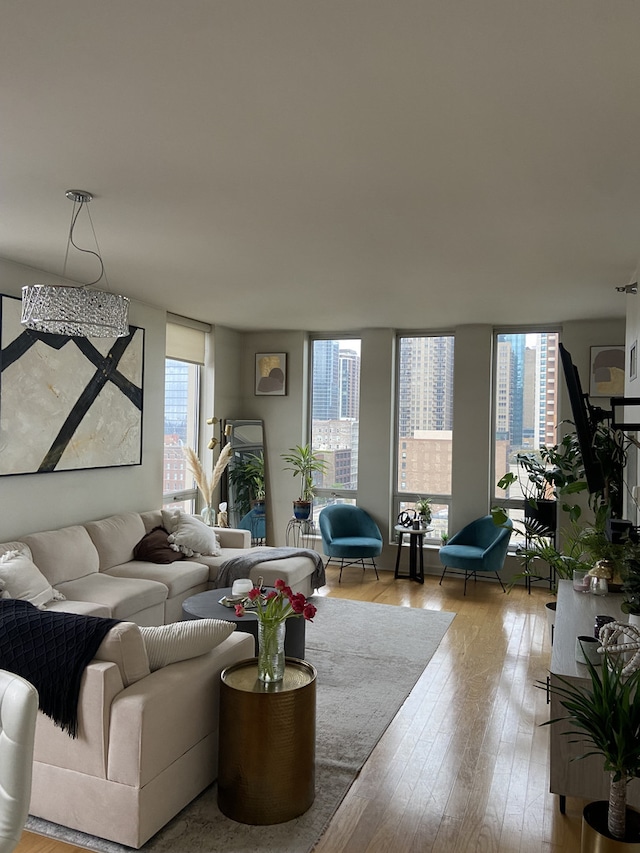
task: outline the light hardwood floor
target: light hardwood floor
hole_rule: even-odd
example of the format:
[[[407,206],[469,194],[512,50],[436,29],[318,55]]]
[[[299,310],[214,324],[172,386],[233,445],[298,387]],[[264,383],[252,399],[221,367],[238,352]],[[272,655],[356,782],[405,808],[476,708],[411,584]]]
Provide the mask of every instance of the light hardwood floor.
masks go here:
[[[324,595],[390,604],[456,612],[457,616],[409,698],[383,736],[315,850],[324,853],[477,853],[579,853],[582,801],[568,798],[566,816],[559,815],[556,797],[548,793],[548,730],[538,725],[548,719],[545,693],[534,685],[546,677],[551,655],[544,606],[549,599],[549,590],[534,588],[530,596],[520,587],[505,595],[496,583],[469,584],[467,596],[463,597],[461,579],[446,579],[440,587],[437,578],[428,577],[423,587],[405,580],[394,581],[392,572],[381,572],[377,582],[372,572],[352,568],[345,571],[340,585],[337,570],[330,567]],[[25,833],[16,853],[82,853],[82,849]]]

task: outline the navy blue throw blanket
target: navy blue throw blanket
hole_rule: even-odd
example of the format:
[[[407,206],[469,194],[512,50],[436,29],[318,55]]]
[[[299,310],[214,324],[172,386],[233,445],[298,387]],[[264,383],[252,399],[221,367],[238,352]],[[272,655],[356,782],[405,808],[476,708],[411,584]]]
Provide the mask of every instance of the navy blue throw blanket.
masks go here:
[[[39,696],[39,708],[74,739],[78,731],[77,708],[82,675],[107,633],[120,620],[58,612],[41,611],[27,601],[10,599],[0,600],[0,668],[22,676],[37,688]]]

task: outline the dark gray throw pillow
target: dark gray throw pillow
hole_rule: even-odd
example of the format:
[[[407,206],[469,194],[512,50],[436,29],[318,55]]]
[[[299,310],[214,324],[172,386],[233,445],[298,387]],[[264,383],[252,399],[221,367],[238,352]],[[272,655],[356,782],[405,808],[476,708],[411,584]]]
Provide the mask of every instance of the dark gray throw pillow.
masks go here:
[[[183,559],[184,554],[171,548],[168,540],[169,532],[164,528],[160,526],[154,528],[146,534],[134,548],[134,559],[161,564],[168,564]]]

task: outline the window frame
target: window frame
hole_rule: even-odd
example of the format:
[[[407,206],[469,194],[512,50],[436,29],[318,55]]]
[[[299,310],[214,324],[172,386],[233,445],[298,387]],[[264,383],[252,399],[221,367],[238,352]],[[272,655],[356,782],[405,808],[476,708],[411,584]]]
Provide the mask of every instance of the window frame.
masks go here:
[[[399,464],[400,455],[406,459],[406,447],[401,447],[400,429],[399,420],[401,353],[401,340],[407,338],[452,338],[454,354],[454,384],[455,382],[455,358],[456,336],[454,330],[401,330],[396,332],[395,343],[395,360],[394,371],[395,379],[393,439],[393,448],[391,504],[393,522],[392,529],[399,514],[401,503],[411,504],[421,497],[429,497],[434,505],[445,505],[448,509],[446,534],[450,536],[450,526],[452,499],[452,493],[444,494],[433,492],[401,492],[398,487],[402,470]],[[424,539],[427,544],[439,544],[441,540],[440,535],[425,535]],[[452,443],[454,434],[454,427],[452,423]],[[452,399],[455,401],[455,385]]]
[[[360,333],[354,332],[333,332],[329,333],[313,333],[308,336],[308,369],[307,424],[306,433],[309,446],[313,448],[313,407],[314,387],[313,383],[314,363],[314,346],[316,341],[357,341],[360,346],[359,356],[360,360],[359,366],[360,372],[358,387],[358,426],[360,422],[360,404],[362,353],[362,337]],[[323,506],[338,502],[352,502],[357,503],[358,485],[354,488],[326,488],[316,487],[315,492]],[[359,456],[359,427],[358,430],[358,464],[356,468],[356,482],[358,482]],[[318,514],[314,507],[314,515]]]
[[[197,451],[200,444],[200,418],[202,383],[203,364],[189,361],[171,356],[165,356],[165,396],[166,394],[166,367],[168,361],[179,362],[195,369],[195,386],[192,391],[193,399],[193,406],[192,415],[193,419],[194,447]],[[164,453],[165,444],[163,447],[163,483],[162,506],[170,506],[177,503],[191,504],[185,511],[192,513],[196,511],[199,498],[199,493],[194,479],[192,487],[176,491],[164,492],[164,475],[166,470],[167,459]],[[186,464],[185,459],[185,471],[187,471]]]
[[[562,339],[562,327],[557,325],[538,324],[532,325],[512,327],[494,327],[492,342],[492,367],[491,371],[492,383],[491,416],[491,443],[489,456],[491,476],[490,483],[490,506],[503,509],[517,522],[520,518],[515,516],[516,512],[524,514],[523,498],[504,497],[496,493],[496,484],[501,475],[496,472],[497,457],[496,438],[497,413],[498,375],[498,339],[499,335],[556,334],[558,345]],[[556,395],[555,428],[556,434],[560,424],[559,416],[560,404],[559,386],[560,382],[559,361],[559,348],[556,360]],[[509,545],[509,552],[514,553],[522,543],[512,536]]]

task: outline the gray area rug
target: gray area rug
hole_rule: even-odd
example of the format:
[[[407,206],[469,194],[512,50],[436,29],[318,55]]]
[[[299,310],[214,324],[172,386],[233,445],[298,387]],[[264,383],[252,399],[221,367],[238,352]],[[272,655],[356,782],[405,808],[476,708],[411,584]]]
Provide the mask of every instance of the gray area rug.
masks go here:
[[[143,850],[155,853],[199,853],[275,851],[279,853],[306,853],[315,846],[364,763],[410,692],[437,648],[454,617],[452,613],[317,597],[312,598],[318,609],[314,623],[307,623],[306,659],[317,668],[316,798],[310,809],[296,820],[272,826],[249,826],[232,821],[218,812],[216,784],[205,791],[144,845]],[[132,849],[30,817],[26,829],[101,853],[123,853]]]

